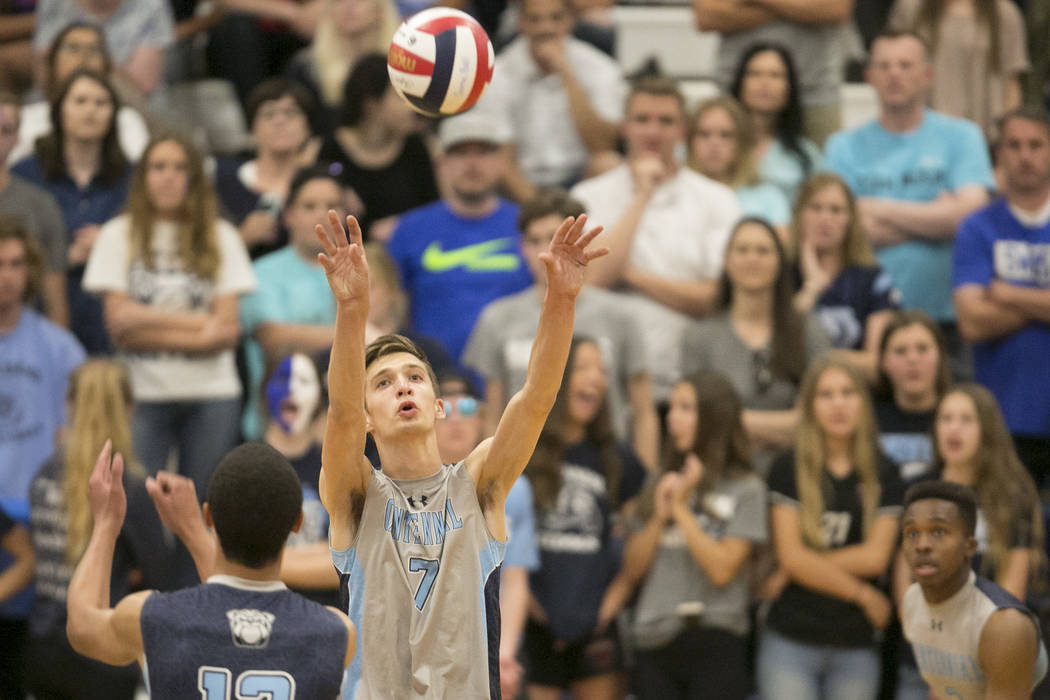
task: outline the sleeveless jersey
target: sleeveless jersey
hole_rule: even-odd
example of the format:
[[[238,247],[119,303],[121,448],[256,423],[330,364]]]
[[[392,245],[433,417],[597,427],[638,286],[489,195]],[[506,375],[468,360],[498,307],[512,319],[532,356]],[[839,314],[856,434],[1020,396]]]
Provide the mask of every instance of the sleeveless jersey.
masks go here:
[[[463,463],[443,466],[432,476],[413,480],[396,480],[374,471],[352,546],[344,551],[332,551],[333,562],[340,573],[349,616],[357,628],[358,651],[348,671],[343,698],[350,699],[471,698],[498,698],[499,592],[499,568],[506,544],[493,538],[488,531],[471,476]]]
[[[971,700],[984,699],[986,692],[986,678],[979,664],[979,644],[984,625],[994,612],[1004,609],[1017,609],[1029,616],[1039,639],[1039,650],[1032,681],[1033,688],[1047,672],[1047,652],[1042,642],[1037,619],[1022,603],[996,584],[971,572],[967,583],[953,596],[939,605],[926,602],[918,583],[912,583],[902,601],[902,625],[905,636],[912,645],[921,675],[937,697]]]
[[[331,610],[290,591],[280,582],[258,582],[217,574],[201,585],[170,593],[154,593],[145,600],[140,619],[144,648],[143,670],[152,700],[199,698],[203,700],[227,700],[232,697],[266,697],[275,700],[317,700],[339,698],[344,671],[348,629]]]

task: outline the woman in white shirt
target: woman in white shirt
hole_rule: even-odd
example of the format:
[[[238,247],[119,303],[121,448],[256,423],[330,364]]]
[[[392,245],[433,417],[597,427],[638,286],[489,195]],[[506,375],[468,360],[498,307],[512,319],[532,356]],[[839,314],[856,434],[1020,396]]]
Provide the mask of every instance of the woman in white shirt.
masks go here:
[[[238,297],[255,288],[255,277],[238,231],[217,216],[215,195],[203,171],[201,155],[180,136],[168,135],[151,140],[134,175],[125,213],[104,225],[89,259],[83,287],[102,296],[106,321],[112,339],[127,360],[137,405],[133,423],[136,452],[152,474],[164,467],[172,448],[178,446],[179,472],[194,479],[201,494],[217,461],[237,443],[241,389],[232,352],[239,338]]]

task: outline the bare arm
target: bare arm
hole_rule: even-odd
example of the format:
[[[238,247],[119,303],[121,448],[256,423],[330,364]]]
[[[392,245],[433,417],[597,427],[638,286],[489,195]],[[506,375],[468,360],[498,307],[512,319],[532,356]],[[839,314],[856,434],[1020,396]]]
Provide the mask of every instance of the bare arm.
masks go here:
[[[201,581],[206,581],[214,571],[216,561],[217,545],[215,537],[206,525],[202,517],[193,481],[188,478],[161,470],[155,477],[148,477],[145,484],[148,493],[153,501],[162,523],[182,541],[191,555]]]
[[[163,311],[132,301],[124,293],[110,292],[105,295],[104,310],[107,328],[115,344],[127,350],[148,352],[155,351],[160,352],[167,351],[191,353],[215,353],[235,347],[239,337],[239,324],[237,318],[237,296],[230,294],[214,299],[212,312],[208,314],[195,314]]]
[[[985,698],[989,700],[1021,700],[1030,698],[1033,670],[1038,656],[1039,642],[1035,625],[1025,613],[1015,609],[1003,609],[992,614],[984,625],[979,643],[978,658],[979,664],[986,677],[987,683]]]
[[[266,322],[261,324],[256,328],[255,337],[268,356],[276,356],[281,353],[287,352],[289,348],[296,348],[308,353],[320,352],[331,348],[335,335],[334,326],[328,325]]]
[[[111,459],[111,443],[107,441],[88,480],[93,519],[93,529],[87,548],[76,568],[69,584],[67,602],[67,634],[71,645],[78,653],[112,665],[126,665],[142,657],[143,647],[139,619],[142,605],[151,592],[145,591],[134,594],[121,601],[115,609],[110,608],[110,580],[114,549],[126,514],[126,497],[121,480],[123,472],[123,458],[118,454]]]
[[[1021,106],[1023,99],[1023,90],[1021,82],[1021,74],[1016,73],[1004,79],[1004,93],[1003,114],[1010,112]]]
[[[659,421],[651,391],[647,372],[639,372],[628,379],[628,393],[631,406],[632,426],[632,447],[645,466],[650,470],[656,469],[659,459],[659,450],[660,430]]]
[[[839,351],[849,363],[862,372],[869,382],[873,384],[877,382],[879,374],[878,367],[879,343],[885,328],[894,312],[887,309],[870,314],[866,321],[863,348],[858,350],[843,350]]]
[[[68,301],[66,294],[66,276],[64,272],[52,272],[44,275],[42,293],[44,305],[49,320],[68,329],[70,320]]]
[[[1025,316],[1011,307],[994,301],[989,297],[987,288],[977,285],[965,285],[956,289],[952,295],[957,314],[958,328],[961,336],[968,342],[982,342],[992,340],[1017,331],[1027,323]]]
[[[486,378],[485,393],[485,435],[490,436],[494,434],[502,416],[506,393],[506,388],[501,380],[494,378]]]
[[[936,200],[925,202],[916,202],[900,200],[861,198],[869,205],[861,204],[862,208],[874,204],[876,218],[888,224],[903,234],[912,237],[934,240],[950,240],[954,238],[958,226],[966,216],[987,203],[989,195],[982,185],[968,185],[954,192],[944,192]]]
[[[798,422],[798,409],[792,409],[776,411],[770,410],[744,410],[742,416],[745,429],[752,440],[764,445],[779,447],[788,447],[794,442],[794,432]]]
[[[713,310],[718,292],[718,282],[714,280],[696,281],[692,280],[672,279],[642,271],[629,265],[624,270],[623,279],[627,284],[654,300],[678,312],[696,317],[702,317],[709,314]]]
[[[143,95],[151,95],[161,82],[165,63],[165,52],[163,48],[154,46],[140,46],[134,50],[128,61],[119,69]]]
[[[0,40],[5,42],[31,38],[35,28],[35,13],[31,12],[15,14],[0,17]]]
[[[574,125],[589,154],[593,154],[613,149],[616,145],[619,134],[620,124],[605,120],[592,106],[590,99],[577,79],[570,62],[565,60],[559,71],[568,99],[571,117]]]
[[[523,388],[511,398],[492,438],[486,440],[467,457],[466,464],[476,485],[482,504],[486,506],[486,519],[494,535],[501,539],[505,528],[503,505],[507,494],[527,463],[558,392],[572,337],[576,298],[582,286],[586,267],[590,261],[605,254],[605,249],[588,250],[587,246],[602,230],[597,226],[584,234],[583,229],[586,219],[585,215],[574,220],[571,216],[560,225],[548,250],[540,256],[546,267],[547,284],[537,332],[532,345],[526,379]]]
[[[740,0],[692,0],[697,29],[701,31],[710,31],[731,34],[753,29],[768,24],[776,18],[774,14],[756,4],[744,2]]]
[[[751,550],[751,542],[743,538],[728,537],[721,540],[715,540],[700,527],[693,512],[682,503],[678,503],[673,510],[674,520],[685,537],[687,547],[693,559],[715,586],[720,588],[729,584],[735,577]]]
[[[332,563],[328,542],[323,541],[300,547],[285,547],[282,557],[280,573],[280,579],[287,585],[295,588],[313,590],[339,590],[339,576]]]
[[[321,499],[330,517],[330,545],[337,550],[349,548],[358,523],[373,469],[364,454],[366,427],[364,399],[364,337],[369,305],[369,273],[358,222],[352,216],[347,217],[345,231],[334,210],[328,213],[330,232],[319,224],[316,231],[325,252],[318,255],[337,303],[335,331],[328,376],[330,402],[323,445],[320,490]]]
[[[899,517],[885,515],[876,518],[863,542],[824,553],[821,556],[853,575],[861,578],[870,579],[878,577],[885,573],[891,561],[897,543]]]
[[[1019,547],[1010,549],[1007,554],[1006,561],[996,575],[996,583],[1010,593],[1019,600],[1024,601],[1026,597],[1028,584],[1030,553],[1026,548]]]
[[[1029,320],[1050,324],[1050,289],[1043,289],[1016,285],[998,279],[989,284],[988,291],[991,300],[1011,307]]]
[[[14,561],[0,574],[0,602],[4,602],[22,590],[33,580],[35,559],[33,547],[28,530],[20,524],[16,524],[0,540],[0,547],[13,557]]]
[[[523,672],[517,660],[517,654],[526,620],[529,598],[528,572],[524,567],[512,566],[503,569],[501,575],[500,610],[501,626],[499,656],[501,673],[500,678],[503,695],[509,698],[516,696],[521,684]]]
[[[853,10],[853,0],[747,0],[747,4],[754,5],[766,10],[781,18],[802,24],[823,25],[836,25],[844,23],[851,18]]]

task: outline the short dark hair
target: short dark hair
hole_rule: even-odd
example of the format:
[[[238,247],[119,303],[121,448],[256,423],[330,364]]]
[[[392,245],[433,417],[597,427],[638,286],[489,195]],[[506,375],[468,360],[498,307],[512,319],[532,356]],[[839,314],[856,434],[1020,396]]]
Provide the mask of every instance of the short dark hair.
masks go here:
[[[43,255],[37,241],[30,233],[21,218],[10,214],[0,214],[0,241],[15,240],[22,242],[27,270],[27,281],[22,296],[24,304],[33,301],[42,291],[43,279],[46,271]]]
[[[284,78],[276,77],[265,80],[257,85],[248,95],[245,106],[246,118],[250,129],[253,124],[258,112],[264,103],[281,99],[285,97],[291,97],[303,114],[304,118],[308,120],[314,107],[314,101],[308,90],[299,83]]]
[[[47,53],[45,61],[46,69],[46,90],[51,91],[57,87],[55,79],[54,70],[58,52],[68,34],[76,30],[86,29],[95,33],[100,41],[103,61],[103,72],[108,75],[112,70],[112,59],[108,49],[106,38],[102,27],[96,23],[85,21],[74,21],[64,27],[53,39]]]
[[[678,102],[683,121],[687,119],[687,111],[686,100],[678,82],[672,78],[659,75],[640,77],[631,83],[625,102],[625,113],[636,96],[642,94],[660,97],[672,97]]]
[[[369,53],[360,58],[354,65],[344,84],[343,97],[339,122],[343,126],[355,126],[363,119],[366,100],[377,100],[383,97],[391,85],[385,56],[378,53]]]
[[[331,181],[343,192],[344,186],[340,181],[331,171],[331,166],[319,163],[299,169],[294,175],[290,183],[286,199],[284,205],[286,208],[294,204],[297,199],[301,189],[308,183],[318,179]]]
[[[402,335],[396,334],[387,334],[377,338],[367,345],[365,352],[365,366],[366,370],[376,361],[385,356],[402,352],[408,353],[416,357],[423,363],[435,392],[439,391],[439,384],[433,369],[425,353],[420,346],[410,339]]]
[[[913,502],[932,499],[948,501],[956,505],[966,535],[973,536],[976,528],[977,512],[977,505],[975,493],[971,488],[957,483],[939,480],[920,481],[908,489],[904,496],[903,506],[905,511]]]
[[[553,187],[549,188],[541,188],[533,198],[522,204],[519,214],[518,224],[520,232],[524,235],[526,228],[537,220],[550,216],[557,216],[563,219],[570,216],[578,217],[586,212],[584,205],[572,197],[568,192],[560,188]]]
[[[456,367],[448,367],[443,369],[437,374],[438,384],[437,390],[439,396],[451,393],[460,393],[478,400],[483,400],[483,397],[478,390],[474,380],[470,377],[468,373]],[[458,384],[462,386],[461,391],[451,391],[451,385]]]
[[[923,50],[925,59],[929,61],[931,57],[931,48],[929,42],[920,34],[916,31],[909,29],[893,29],[887,28],[879,32],[872,40],[870,46],[874,47],[875,43],[881,40],[896,40],[906,38],[910,38],[916,40],[921,46]],[[869,62],[873,52],[869,49]]]
[[[303,499],[300,480],[288,460],[274,448],[262,442],[249,442],[235,448],[225,456],[213,472],[207,487],[206,498],[223,554],[229,560],[256,570],[276,561],[287,539],[301,512]]]
[[[1044,108],[1040,106],[1031,104],[1027,104],[1012,110],[1001,116],[997,121],[997,133],[1001,136],[1009,122],[1015,119],[1021,119],[1034,122],[1042,125],[1050,137],[1050,113]]]

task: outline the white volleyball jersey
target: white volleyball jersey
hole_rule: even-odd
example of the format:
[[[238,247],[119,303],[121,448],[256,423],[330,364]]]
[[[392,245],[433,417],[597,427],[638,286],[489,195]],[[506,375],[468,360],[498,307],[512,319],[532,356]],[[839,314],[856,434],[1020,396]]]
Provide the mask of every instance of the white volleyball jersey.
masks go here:
[[[489,534],[473,480],[462,461],[419,480],[394,480],[377,471],[373,473],[352,547],[331,554],[341,577],[341,594],[357,631],[357,652],[348,671],[343,694],[344,700],[387,699],[406,700],[498,697],[499,568],[506,545]]]
[[[901,612],[904,635],[912,645],[921,675],[937,699],[982,700],[986,693],[986,678],[979,662],[979,644],[984,625],[992,614],[1001,609],[1018,609],[1030,617],[1040,642],[1032,683],[1033,688],[1047,672],[1047,652],[1042,642],[1037,619],[1022,603],[996,584],[971,572],[968,581],[954,596],[939,604],[931,604],[927,602],[918,583],[913,583],[904,595]]]

